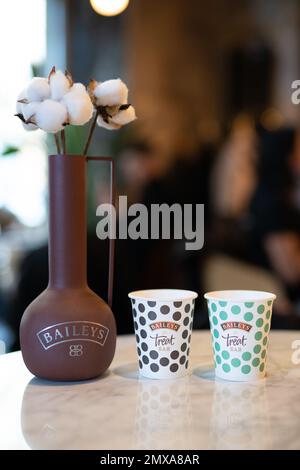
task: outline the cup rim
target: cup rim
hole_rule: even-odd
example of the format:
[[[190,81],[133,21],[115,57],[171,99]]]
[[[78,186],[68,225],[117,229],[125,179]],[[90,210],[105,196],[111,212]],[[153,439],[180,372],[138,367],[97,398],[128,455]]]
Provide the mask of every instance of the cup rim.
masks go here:
[[[222,290],[218,291],[211,291],[204,294],[204,298],[208,300],[239,302],[248,302],[263,301],[274,300],[276,299],[276,295],[272,293],[264,291],[254,290]]]
[[[144,290],[140,290],[131,292],[127,295],[131,299],[150,301],[154,301],[169,302],[189,300],[195,299],[199,296],[196,292],[188,290],[178,289],[148,289]]]

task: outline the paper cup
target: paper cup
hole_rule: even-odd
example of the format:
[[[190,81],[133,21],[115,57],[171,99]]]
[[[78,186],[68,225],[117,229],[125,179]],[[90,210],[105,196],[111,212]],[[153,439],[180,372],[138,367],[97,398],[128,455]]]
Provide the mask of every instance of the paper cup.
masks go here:
[[[129,294],[132,304],[132,308],[138,355],[139,357],[139,369],[142,376],[154,379],[168,379],[186,376],[188,369],[191,337],[193,322],[194,304],[197,293],[190,291],[166,289],[160,290],[146,290],[133,292]]]
[[[212,292],[204,294],[208,304],[209,316],[215,364],[215,376],[225,380],[240,381],[253,381],[265,377],[268,341],[272,311],[272,306],[276,296],[271,293],[259,291],[251,291],[229,290]]]

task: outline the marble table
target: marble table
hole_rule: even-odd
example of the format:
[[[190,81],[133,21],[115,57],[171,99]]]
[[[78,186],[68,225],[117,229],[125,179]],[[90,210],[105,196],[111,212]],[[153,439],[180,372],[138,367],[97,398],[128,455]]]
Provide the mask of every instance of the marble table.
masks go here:
[[[73,383],[52,383],[35,379],[25,368],[20,352],[0,356],[0,449],[7,449],[182,449],[300,449],[300,331],[289,332],[271,331],[270,346],[266,378],[257,383],[242,383],[215,381],[212,366],[212,357],[209,332],[194,332],[192,341],[190,375],[183,379],[166,381],[158,381],[138,378],[134,336],[119,337],[116,355],[110,370],[104,377],[92,381]]]

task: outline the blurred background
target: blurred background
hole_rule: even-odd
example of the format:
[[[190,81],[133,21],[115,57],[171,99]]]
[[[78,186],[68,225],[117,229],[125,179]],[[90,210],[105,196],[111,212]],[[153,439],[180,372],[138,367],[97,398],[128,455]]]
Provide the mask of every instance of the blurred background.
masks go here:
[[[119,0],[2,0],[0,19],[0,221],[0,354],[19,348],[18,328],[24,309],[47,286],[47,154],[55,150],[41,131],[26,133],[14,115],[16,97],[32,76],[47,76],[52,66],[70,70],[75,80],[87,83],[92,77],[100,81],[121,77],[129,86],[129,99],[136,109],[138,120],[116,133],[98,128],[90,155],[112,155],[116,163],[119,194],[127,195],[129,203],[205,203],[205,243],[202,251],[185,251],[185,240],[117,240],[114,297],[113,309],[120,334],[133,332],[128,292],[137,289],[172,287],[196,290],[199,294],[195,317],[195,328],[208,328],[208,317],[202,298],[205,290],[234,288],[268,290],[278,294],[273,320],[273,328],[300,328],[300,140],[298,130],[299,108],[291,102],[291,83],[300,77],[300,1],[293,0],[230,0],[210,0]],[[90,287],[106,299],[108,245],[95,237],[95,207],[108,199],[109,167],[105,163],[89,166],[89,211],[88,276]],[[86,129],[69,127],[67,131],[69,153],[80,153]],[[115,12],[127,6],[119,15],[105,17],[101,8],[107,4]]]

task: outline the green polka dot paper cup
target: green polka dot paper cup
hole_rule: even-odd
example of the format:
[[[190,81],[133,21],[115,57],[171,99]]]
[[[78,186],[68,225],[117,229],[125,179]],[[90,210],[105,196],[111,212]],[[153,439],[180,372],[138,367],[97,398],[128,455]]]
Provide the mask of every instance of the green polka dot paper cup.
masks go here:
[[[258,291],[227,290],[229,291],[218,291],[206,293],[204,297],[207,299],[215,365],[215,374],[217,378],[234,381],[254,381],[265,377],[268,341],[273,303],[276,297],[273,293]]]
[[[153,379],[171,379],[186,376],[188,371],[190,346],[193,322],[194,304],[197,294],[191,291],[170,289],[158,289],[152,290],[135,291],[129,294],[129,298],[131,299],[139,366],[140,375]]]

